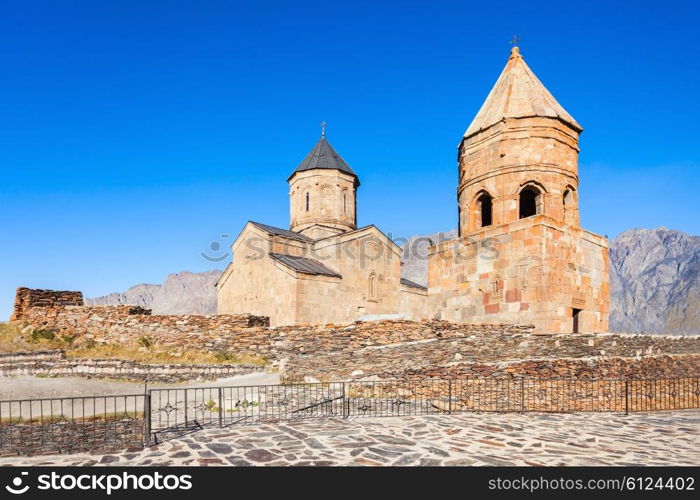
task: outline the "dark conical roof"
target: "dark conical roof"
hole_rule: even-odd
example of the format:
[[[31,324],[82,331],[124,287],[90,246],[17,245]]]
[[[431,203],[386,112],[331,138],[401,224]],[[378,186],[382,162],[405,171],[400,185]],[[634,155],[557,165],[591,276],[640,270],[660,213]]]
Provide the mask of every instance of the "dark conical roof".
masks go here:
[[[352,169],[340,156],[329,143],[323,135],[316,144],[294,171],[288,180],[292,178],[296,173],[308,170],[317,169],[334,169],[350,175],[354,176],[358,185],[360,184],[356,174]]]

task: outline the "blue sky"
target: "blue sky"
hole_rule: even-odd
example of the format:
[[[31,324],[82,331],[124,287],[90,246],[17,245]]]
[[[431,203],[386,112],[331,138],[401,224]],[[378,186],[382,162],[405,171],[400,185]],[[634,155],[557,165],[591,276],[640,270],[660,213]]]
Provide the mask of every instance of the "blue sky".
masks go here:
[[[560,102],[586,128],[581,139],[580,172],[581,221],[585,228],[611,237],[628,228],[664,226],[700,235],[697,186],[700,182],[698,132],[700,69],[696,26],[700,20],[699,2],[362,2],[117,1],[4,2],[0,8],[0,228],[0,319],[9,315],[16,286],[83,290],[88,297],[118,291],[140,282],[161,282],[169,272],[217,268],[201,256],[223,234],[236,235],[248,218],[283,227],[288,226],[287,177],[317,140],[321,119],[328,122],[328,139],[360,176],[358,221],[404,237],[456,227],[456,146],[507,60],[510,38],[517,33],[525,60]]]

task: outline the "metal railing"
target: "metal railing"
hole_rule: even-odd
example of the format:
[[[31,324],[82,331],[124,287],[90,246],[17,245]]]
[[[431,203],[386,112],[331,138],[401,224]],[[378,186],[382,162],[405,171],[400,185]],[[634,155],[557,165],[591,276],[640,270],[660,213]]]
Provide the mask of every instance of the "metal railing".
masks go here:
[[[470,412],[633,412],[700,408],[700,377],[639,380],[607,380],[502,378],[466,379],[438,379],[342,382],[184,389],[154,389],[149,392],[150,418],[150,435],[156,441],[209,426],[221,426],[330,417],[344,418],[447,414]]]
[[[317,418],[348,418],[450,414],[473,412],[633,412],[700,408],[700,377],[634,380],[532,379],[526,378],[435,379],[342,382],[274,385],[151,389],[142,394],[130,395],[0,401],[0,454],[34,454],[56,452],[66,453],[128,447],[140,447],[204,428]]]
[[[40,399],[10,400],[0,401],[0,454],[23,454],[72,453],[86,451],[118,449],[128,447],[139,447],[147,442],[144,423],[144,411],[146,396],[143,394],[131,395],[50,398]]]

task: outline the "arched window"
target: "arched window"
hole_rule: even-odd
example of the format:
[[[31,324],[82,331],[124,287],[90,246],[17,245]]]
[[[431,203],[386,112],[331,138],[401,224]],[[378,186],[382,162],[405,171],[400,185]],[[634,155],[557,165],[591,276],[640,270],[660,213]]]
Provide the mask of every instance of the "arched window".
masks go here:
[[[462,217],[462,210],[461,206],[458,201],[458,207],[457,205],[458,211],[458,237],[462,237],[462,222],[463,224]]]
[[[562,200],[563,204],[564,214],[564,222],[571,225],[575,223],[575,200],[574,196],[573,188],[567,187],[564,192]]]
[[[529,185],[520,192],[519,201],[519,219],[530,217],[542,213],[542,193],[536,186]]]
[[[310,193],[307,191],[305,194],[305,210],[308,212],[310,208]]]
[[[479,227],[484,227],[491,226],[493,222],[492,215],[493,198],[487,193],[483,192],[477,199],[477,205],[478,221]]]
[[[344,189],[342,191],[342,208],[343,214],[347,214],[347,191],[348,190]]]
[[[377,298],[377,280],[376,275],[373,271],[369,276],[368,285],[368,291],[369,299],[372,300],[376,300]]]
[[[323,186],[321,189],[319,206],[322,214],[325,215],[326,213],[326,206],[329,202],[329,197],[330,199],[329,193],[330,189],[329,186]]]

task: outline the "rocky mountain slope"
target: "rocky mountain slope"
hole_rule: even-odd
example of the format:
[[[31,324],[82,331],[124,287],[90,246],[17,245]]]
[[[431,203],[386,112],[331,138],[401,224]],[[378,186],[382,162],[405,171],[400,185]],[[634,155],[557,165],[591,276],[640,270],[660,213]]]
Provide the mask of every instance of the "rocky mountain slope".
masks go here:
[[[412,236],[403,246],[403,256],[402,277],[423,285],[427,285],[427,281],[428,247],[432,244],[437,244],[457,237],[457,229],[445,232],[440,232],[425,236]]]
[[[700,333],[700,237],[664,228],[658,228],[653,230],[637,229],[627,231],[619,235],[611,244],[610,252],[611,262],[611,302],[610,329],[614,331],[683,334]]]
[[[85,299],[86,305],[114,305],[125,304],[138,305],[151,309],[154,314],[211,314],[216,313],[216,290],[214,286],[221,273],[218,269],[199,273],[193,273],[186,271],[168,275],[163,284],[138,284],[121,293],[114,293],[101,297]]]
[[[700,333],[700,237],[664,228],[651,230],[637,229],[626,231],[611,242],[611,302],[610,331],[682,334]],[[220,274],[218,269],[201,273],[183,272],[169,275],[163,285],[145,284],[137,285],[124,292],[86,300],[88,304],[102,305],[113,304],[134,304],[153,309],[154,314],[188,314],[216,312],[216,293],[214,285]],[[456,237],[456,231],[447,231],[423,237],[413,236],[404,246],[403,277],[422,284],[427,284],[427,248],[431,241],[440,242]]]

